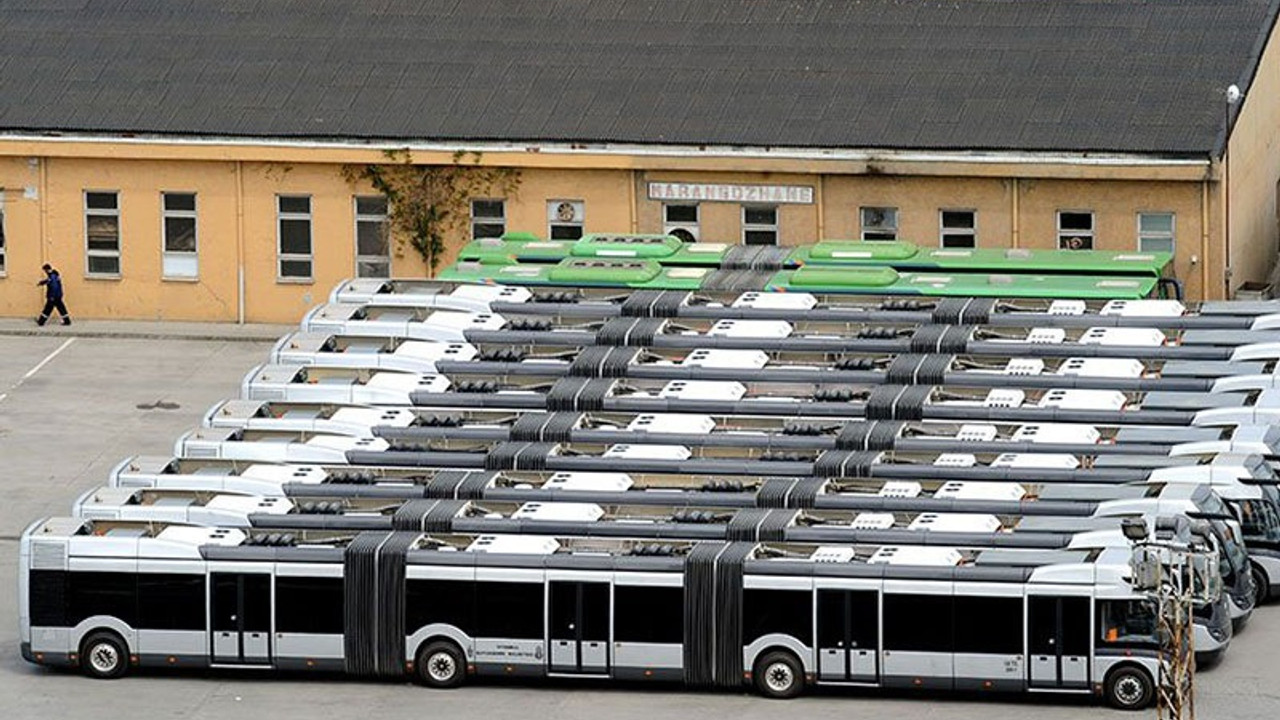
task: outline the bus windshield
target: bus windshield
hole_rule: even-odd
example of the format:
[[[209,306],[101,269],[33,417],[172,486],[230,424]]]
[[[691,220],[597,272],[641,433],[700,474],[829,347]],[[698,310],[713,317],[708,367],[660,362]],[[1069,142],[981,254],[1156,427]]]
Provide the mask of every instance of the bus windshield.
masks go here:
[[[1223,546],[1223,553],[1233,572],[1248,572],[1248,558],[1240,539],[1231,524],[1217,521]]]
[[[1276,505],[1265,499],[1248,499],[1233,501],[1239,518],[1242,532],[1246,540],[1260,540],[1270,542],[1280,542],[1280,511],[1277,511]]]

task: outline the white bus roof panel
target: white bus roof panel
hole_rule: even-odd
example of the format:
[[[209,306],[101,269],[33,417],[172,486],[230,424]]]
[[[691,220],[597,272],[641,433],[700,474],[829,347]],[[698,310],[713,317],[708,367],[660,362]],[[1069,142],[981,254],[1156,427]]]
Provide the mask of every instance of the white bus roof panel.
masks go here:
[[[554,538],[538,536],[514,535],[483,535],[476,538],[467,548],[467,552],[487,553],[542,555],[552,555],[559,549],[560,545]]]

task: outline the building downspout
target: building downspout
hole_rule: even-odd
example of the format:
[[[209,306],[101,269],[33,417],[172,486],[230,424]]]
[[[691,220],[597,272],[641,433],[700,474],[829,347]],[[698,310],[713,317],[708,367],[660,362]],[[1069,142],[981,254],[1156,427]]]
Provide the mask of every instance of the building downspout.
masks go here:
[[[244,200],[243,161],[236,160],[235,165],[236,193],[236,253],[237,275],[237,324],[244,324],[246,319],[245,314],[246,310],[245,261],[244,254],[245,250],[244,235]]]
[[[1012,178],[1011,195],[1011,246],[1016,249],[1020,247],[1020,183],[1019,178]]]
[[[631,174],[631,181],[629,185],[630,232],[634,234],[639,232],[638,203],[638,183],[642,182],[638,171],[632,169]]]
[[[1208,299],[1208,291],[1210,279],[1209,270],[1210,229],[1209,224],[1210,192],[1209,181],[1207,178],[1201,182],[1202,189],[1201,208],[1201,230],[1199,264],[1200,268],[1201,296],[1202,300]]]
[[[1233,273],[1232,264],[1231,210],[1230,191],[1230,179],[1229,150],[1225,150],[1222,157],[1223,175],[1223,211],[1224,233],[1224,261],[1223,274],[1224,290],[1223,299],[1231,300],[1231,285]]]
[[[815,190],[816,217],[816,241],[821,242],[826,238],[825,227],[825,216],[824,191],[826,175],[821,173],[817,179]]]
[[[48,157],[41,157],[36,159],[38,167],[39,198],[38,196],[39,210],[40,257],[42,264],[50,262],[50,255],[48,225],[48,172],[47,167]]]

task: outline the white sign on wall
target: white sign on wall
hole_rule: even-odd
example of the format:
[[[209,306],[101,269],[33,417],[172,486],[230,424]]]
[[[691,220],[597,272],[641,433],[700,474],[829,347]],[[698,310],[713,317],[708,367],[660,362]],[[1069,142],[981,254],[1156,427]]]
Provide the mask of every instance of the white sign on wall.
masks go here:
[[[677,200],[717,202],[778,204],[813,204],[813,186],[679,183],[675,182],[649,182],[648,187],[648,199],[668,201]]]

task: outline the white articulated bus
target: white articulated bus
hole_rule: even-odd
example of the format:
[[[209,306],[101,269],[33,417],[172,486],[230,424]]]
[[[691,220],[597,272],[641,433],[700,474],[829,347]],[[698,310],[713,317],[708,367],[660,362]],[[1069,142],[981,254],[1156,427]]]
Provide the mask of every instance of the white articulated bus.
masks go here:
[[[1022,515],[1014,502],[992,502],[988,513],[920,512],[882,513],[784,509],[747,509],[731,512],[708,506],[611,505],[608,510],[596,503],[558,502],[499,503],[458,500],[413,500],[397,502],[382,498],[348,498],[292,502],[287,499],[204,491],[146,490],[105,487],[85,492],[72,507],[72,516],[99,521],[207,524],[278,532],[420,530],[442,533],[535,535],[638,540],[735,541],[774,541],[786,543],[920,546],[943,545],[960,549],[1085,550],[1131,547],[1120,531],[1122,518],[1143,517],[1153,529],[1159,517],[1194,514],[1197,505],[1177,495],[1188,487],[1172,487],[1174,497],[1080,504],[1073,515]],[[1242,627],[1251,614],[1255,593],[1241,545],[1222,540],[1231,530],[1202,521],[1197,540],[1227,560],[1218,568],[1224,592],[1219,603],[1196,608],[1196,658],[1203,664],[1213,664],[1225,652],[1236,627]],[[1232,619],[1232,632],[1225,632],[1219,622],[1219,613]]]
[[[1071,299],[917,298],[881,298],[805,292],[768,293],[757,291],[621,291],[615,288],[531,289],[520,286],[476,285],[412,278],[384,279],[355,278],[341,282],[332,290],[328,301],[336,303],[452,309],[461,311],[537,315],[585,320],[618,317],[660,317],[714,319],[776,319],[798,314],[838,321],[876,321],[888,323],[979,323],[995,327],[1062,327],[1103,326],[1262,331],[1280,328],[1280,301],[1210,301],[1191,307],[1170,299],[1124,299],[1097,301]]]
[[[689,475],[667,474],[630,468],[624,459],[614,460],[614,472],[593,471],[453,470],[406,466],[345,465],[341,458],[322,465],[287,464],[219,459],[138,456],[125,459],[110,472],[107,483],[113,487],[194,490],[295,498],[370,497],[389,501],[422,498],[457,498],[517,502],[591,502],[607,504],[708,505],[725,508],[782,507],[877,512],[1009,512],[991,505],[1006,501],[1019,504],[1018,513],[1069,515],[1075,511],[1054,498],[1070,492],[1054,483],[989,479],[922,481],[926,469],[916,470],[917,479],[811,478],[804,480],[735,476],[731,469]],[[1232,516],[1239,524],[1250,561],[1257,603],[1280,593],[1280,498],[1271,469],[1257,456],[1218,455],[1206,463],[1157,468],[1132,476],[1107,477],[1104,471],[1142,470],[1124,467],[1079,470],[1071,483],[1110,487],[1125,484],[1104,496],[1098,487],[1075,499],[1096,501],[1148,495],[1158,485],[1207,486],[1227,504],[1225,510],[1207,514]],[[1025,476],[1045,476],[1043,469],[1030,469]],[[290,444],[275,446],[283,453]]]
[[[21,538],[19,579],[22,653],[32,663],[80,667],[90,677],[117,678],[136,666],[340,670],[362,676],[414,676],[431,687],[455,687],[474,675],[558,676],[681,681],[706,688],[751,685],[768,697],[793,697],[811,684],[1102,694],[1113,706],[1135,710],[1152,702],[1158,670],[1154,609],[1129,586],[1131,551],[1105,548],[1080,556],[995,550],[965,554],[948,547],[881,547],[868,557],[847,546],[715,542],[663,544],[524,536],[460,536],[402,532],[372,532],[298,538],[207,527],[99,522],[54,517],[34,523]],[[1213,588],[1213,572],[1203,566],[1197,581]]]

